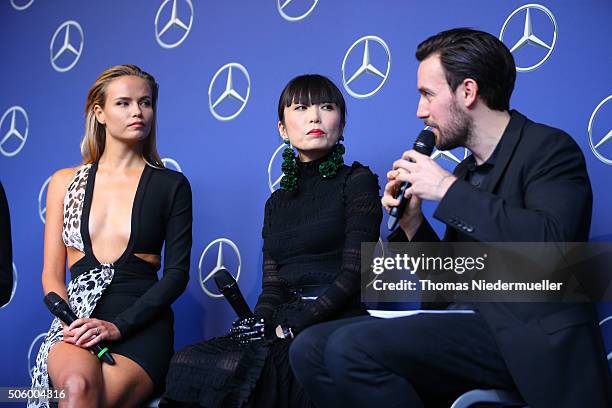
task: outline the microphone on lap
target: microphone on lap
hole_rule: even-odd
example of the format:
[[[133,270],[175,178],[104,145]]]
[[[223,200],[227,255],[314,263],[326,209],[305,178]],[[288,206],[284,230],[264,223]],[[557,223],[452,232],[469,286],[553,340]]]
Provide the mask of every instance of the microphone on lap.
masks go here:
[[[246,302],[233,276],[225,269],[221,269],[215,273],[214,278],[217,287],[229,303],[235,312],[240,320],[242,320],[253,317],[253,314],[250,308]]]
[[[49,292],[44,298],[45,304],[51,312],[54,315],[66,324],[69,325],[73,322],[78,319],[78,318],[64,299],[54,292]],[[108,348],[101,343],[98,343],[89,348],[98,358],[109,364],[114,365],[115,361],[110,353]]]
[[[408,182],[403,182],[394,198],[399,199],[399,204],[391,209],[389,212],[388,227],[389,230],[394,230],[397,226],[399,220],[402,216],[407,204],[409,200],[405,198],[404,193],[412,184]],[[435,146],[435,136],[428,125],[425,129],[420,132],[414,143],[413,148],[417,152],[428,156],[432,153]]]

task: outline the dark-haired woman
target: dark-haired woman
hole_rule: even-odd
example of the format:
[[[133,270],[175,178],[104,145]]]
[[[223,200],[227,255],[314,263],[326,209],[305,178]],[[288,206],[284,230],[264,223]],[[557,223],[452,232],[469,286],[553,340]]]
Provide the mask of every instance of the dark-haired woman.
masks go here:
[[[278,107],[278,129],[287,146],[284,156],[281,189],[274,192],[266,203],[263,230],[263,268],[262,291],[255,308],[255,319],[235,321],[230,335],[189,346],[173,356],[167,380],[165,400],[173,406],[196,407],[301,407],[311,405],[294,377],[289,364],[288,350],[291,340],[305,328],[319,322],[361,315],[366,311],[360,302],[360,247],[362,242],[377,241],[382,216],[377,178],[369,169],[356,162],[349,166],[343,164],[344,146],[340,144],[345,124],[345,102],[339,89],[328,79],[319,75],[303,75],[291,80],[281,94]],[[297,158],[291,146],[298,151]]]

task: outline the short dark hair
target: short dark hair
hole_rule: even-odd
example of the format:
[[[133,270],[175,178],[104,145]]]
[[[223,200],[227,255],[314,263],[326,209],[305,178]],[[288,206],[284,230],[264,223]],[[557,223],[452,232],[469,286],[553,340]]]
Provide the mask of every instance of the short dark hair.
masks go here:
[[[283,90],[280,96],[278,106],[278,117],[280,122],[284,124],[284,109],[293,103],[302,104],[309,106],[314,104],[327,103],[332,103],[336,104],[340,111],[340,126],[342,130],[346,122],[346,106],[344,98],[341,92],[338,88],[331,80],[324,76],[316,74],[307,74],[298,76],[289,81]]]
[[[466,78],[474,79],[478,85],[480,97],[490,109],[502,111],[509,110],[510,98],[513,91],[516,77],[516,68],[513,56],[505,45],[494,36],[488,33],[468,28],[456,28],[439,33],[427,39],[417,46],[416,57],[418,61],[422,61],[432,55],[439,55],[448,83],[453,92],[462,81]]]

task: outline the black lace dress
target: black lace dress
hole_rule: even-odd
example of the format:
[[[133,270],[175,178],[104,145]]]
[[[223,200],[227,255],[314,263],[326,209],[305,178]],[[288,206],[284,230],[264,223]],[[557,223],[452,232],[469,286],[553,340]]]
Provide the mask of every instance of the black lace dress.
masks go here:
[[[372,242],[378,239],[382,215],[377,178],[368,168],[356,163],[351,166],[343,166],[333,179],[323,179],[317,170],[321,160],[300,164],[298,187],[295,192],[276,190],[266,202],[263,232],[263,270],[262,291],[255,309],[255,314],[265,319],[267,339],[241,348],[229,336],[219,337],[184,348],[173,356],[167,378],[166,394],[160,406],[207,407],[306,407],[310,404],[290,368],[288,354],[290,340],[279,339],[274,336],[274,328],[279,324],[290,327],[296,336],[305,328],[316,323],[365,314],[365,309],[360,302],[360,242]]]

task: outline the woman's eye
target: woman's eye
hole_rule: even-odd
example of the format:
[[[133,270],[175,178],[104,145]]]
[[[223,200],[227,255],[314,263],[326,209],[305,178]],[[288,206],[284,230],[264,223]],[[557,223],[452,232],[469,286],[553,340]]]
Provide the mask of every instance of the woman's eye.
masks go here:
[[[336,107],[332,104],[326,104],[322,106],[322,109],[327,110],[333,111],[335,108]]]
[[[295,108],[295,110],[303,110],[307,108],[303,105],[297,105]]]
[[[151,101],[145,100],[146,101],[141,101],[141,105],[148,107],[151,106]]]

